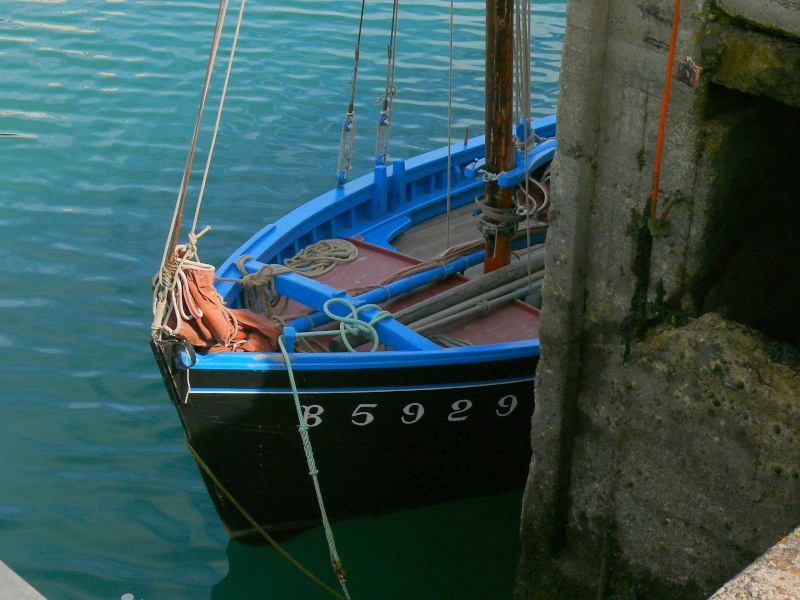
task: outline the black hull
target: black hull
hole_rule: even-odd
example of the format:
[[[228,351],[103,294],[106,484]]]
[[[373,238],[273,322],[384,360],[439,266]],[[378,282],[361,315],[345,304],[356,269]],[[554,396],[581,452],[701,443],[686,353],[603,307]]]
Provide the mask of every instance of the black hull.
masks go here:
[[[300,400],[308,414],[307,421],[327,513],[331,520],[374,515],[523,488],[530,461],[530,422],[534,407],[533,382],[537,356],[511,362],[491,360],[454,365],[372,369],[322,369],[298,374]],[[320,523],[320,513],[298,427],[298,419],[285,370],[263,371],[189,370],[190,390],[187,397],[187,372],[174,368],[168,346],[152,346],[192,448],[231,496],[273,537],[285,538]],[[265,542],[201,467],[206,486],[224,524],[234,538],[247,543]]]

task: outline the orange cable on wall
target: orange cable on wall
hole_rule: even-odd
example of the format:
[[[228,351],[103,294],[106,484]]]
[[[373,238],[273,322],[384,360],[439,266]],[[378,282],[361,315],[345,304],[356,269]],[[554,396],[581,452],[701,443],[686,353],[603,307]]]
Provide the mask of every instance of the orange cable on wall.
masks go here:
[[[653,174],[653,180],[651,193],[650,212],[650,219],[654,220],[656,216],[657,201],[664,139],[665,126],[669,103],[672,70],[673,66],[680,13],[680,0],[676,0],[675,4],[665,81],[663,94]]]

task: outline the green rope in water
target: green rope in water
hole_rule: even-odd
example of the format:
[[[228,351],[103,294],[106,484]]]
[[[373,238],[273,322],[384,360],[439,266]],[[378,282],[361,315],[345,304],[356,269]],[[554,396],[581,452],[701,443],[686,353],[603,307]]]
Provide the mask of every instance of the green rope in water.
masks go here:
[[[380,343],[378,334],[374,327],[379,321],[392,316],[388,311],[382,311],[378,305],[369,304],[358,307],[348,300],[341,298],[332,298],[325,302],[323,310],[330,318],[340,323],[339,330],[297,333],[297,337],[310,337],[326,335],[341,335],[349,351],[356,352],[348,341],[348,334],[360,334],[372,341],[371,351],[375,351]],[[278,339],[280,349],[284,358],[295,404],[300,433],[310,474],[315,488],[332,564],[346,597],[350,598],[345,582],[345,572],[337,550],[333,533],[326,511],[318,478],[318,472],[309,435],[309,428],[304,419],[298,391],[291,364],[291,359],[285,345],[285,338],[282,334]],[[336,315],[331,311],[334,304],[344,305],[349,311],[349,315],[345,316]],[[368,323],[359,319],[360,313],[369,309],[373,309],[378,311]]]
[[[321,514],[322,521],[329,548],[330,556],[333,568],[340,583],[346,598],[350,598],[345,582],[345,572],[337,551],[333,534],[326,512],[318,480],[318,473],[308,432],[308,427],[305,423],[303,416],[298,393],[291,366],[291,361],[284,343],[284,336],[279,337],[279,347],[284,357],[295,403],[298,419],[300,425],[299,429],[311,477],[314,485]]]
[[[233,496],[216,476],[202,459],[187,437],[185,441],[188,448],[194,457],[197,463],[208,476],[216,487],[240,513],[269,543],[274,548],[292,564],[327,592],[338,599],[345,600],[342,596],[328,586],[302,565],[284,549],[278,543],[275,539],[270,536]]]

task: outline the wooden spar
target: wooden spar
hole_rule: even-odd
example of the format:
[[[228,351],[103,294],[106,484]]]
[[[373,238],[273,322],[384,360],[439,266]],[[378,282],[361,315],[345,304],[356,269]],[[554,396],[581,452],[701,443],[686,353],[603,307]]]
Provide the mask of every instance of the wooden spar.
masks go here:
[[[480,305],[493,306],[521,296],[526,296],[538,290],[545,273],[541,270],[529,275],[525,275],[518,279],[479,295],[468,299],[424,318],[406,324],[410,326],[413,330],[420,331],[443,325],[445,320],[457,315],[467,315],[469,311]],[[484,308],[483,312],[487,312]]]
[[[491,175],[512,170],[515,165],[515,153],[513,135],[513,0],[488,0],[486,11],[486,65],[485,118],[486,142],[485,169]],[[508,264],[510,260],[512,230],[502,226],[496,237],[492,231],[484,233],[486,257],[484,269],[486,273]],[[487,181],[486,188],[487,206],[500,209],[511,209],[513,205],[513,189],[500,187],[496,181]]]
[[[470,317],[489,313],[496,307],[540,291],[544,274],[540,272],[538,277],[535,281],[526,277],[522,280],[523,284],[502,295],[494,295],[483,300],[476,300],[447,310],[440,314],[433,315],[423,322],[410,324],[409,328],[423,335],[429,331],[443,328],[454,322]]]
[[[462,284],[395,313],[394,318],[404,324],[412,323],[433,314],[504,285],[527,275],[528,269],[535,272],[544,268],[544,248],[538,248],[532,252],[529,257],[500,268],[488,276],[472,279]]]
[[[408,325],[492,291],[509,283],[521,280],[526,277],[529,269],[533,273],[544,269],[544,247],[532,251],[530,256],[500,268],[488,275],[470,280],[462,284],[399,311],[393,315],[394,319],[403,325]],[[345,351],[345,346],[340,340],[334,339],[329,344],[331,351]],[[352,346],[357,346],[368,341],[366,337],[356,335],[349,339]]]

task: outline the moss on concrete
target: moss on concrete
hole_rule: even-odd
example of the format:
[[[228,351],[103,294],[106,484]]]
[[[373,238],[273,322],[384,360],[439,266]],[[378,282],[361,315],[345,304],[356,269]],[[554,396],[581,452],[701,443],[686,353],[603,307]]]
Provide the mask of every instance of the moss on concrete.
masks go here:
[[[686,7],[681,23],[679,52],[701,57],[705,70],[698,87],[674,86],[667,129],[661,192],[686,194],[669,214],[673,235],[652,239],[646,226],[650,188],[646,149],[654,147],[670,24],[668,7],[661,2],[611,3],[593,0],[569,6],[558,116],[567,129],[560,130],[559,168],[554,170],[554,213],[548,243],[548,274],[543,292],[542,355],[537,374],[532,443],[534,456],[522,513],[522,550],[516,598],[641,598],[704,599],[800,521],[800,439],[797,398],[800,393],[797,371],[775,359],[781,353],[791,358],[794,346],[767,343],[761,334],[732,321],[741,321],[766,331],[777,313],[773,302],[800,297],[800,279],[778,276],[795,270],[800,260],[783,251],[799,237],[784,229],[800,230],[800,210],[780,188],[796,181],[799,142],[792,143],[800,100],[794,66],[795,46],[714,16],[705,1]],[[624,361],[620,349],[627,338],[631,356]],[[764,93],[776,103],[745,94],[750,91]],[[788,312],[777,328],[783,331],[793,316]],[[777,72],[778,55],[792,59]]]
[[[797,208],[797,191],[800,187],[800,171],[796,168],[800,138],[800,110],[790,108],[764,98],[755,97],[716,87],[710,95],[708,113],[709,131],[716,128],[717,133],[706,135],[710,149],[715,155],[716,176],[712,191],[702,265],[691,286],[695,304],[705,312],[721,311],[733,319],[755,327],[773,338],[792,343],[800,343],[800,312],[795,309],[792,299],[800,296],[800,280],[790,275],[800,263],[800,238],[793,233],[800,229],[800,212]]]
[[[702,600],[712,593],[800,521],[800,476],[796,459],[800,454],[800,373],[797,368],[773,361],[768,343],[759,332],[715,314],[707,314],[680,327],[658,326],[632,347],[631,357],[617,369],[598,371],[585,382],[585,388],[601,390],[599,396],[586,392],[578,409],[568,524],[559,552],[533,579],[519,586],[517,598],[599,598],[624,600]]]

